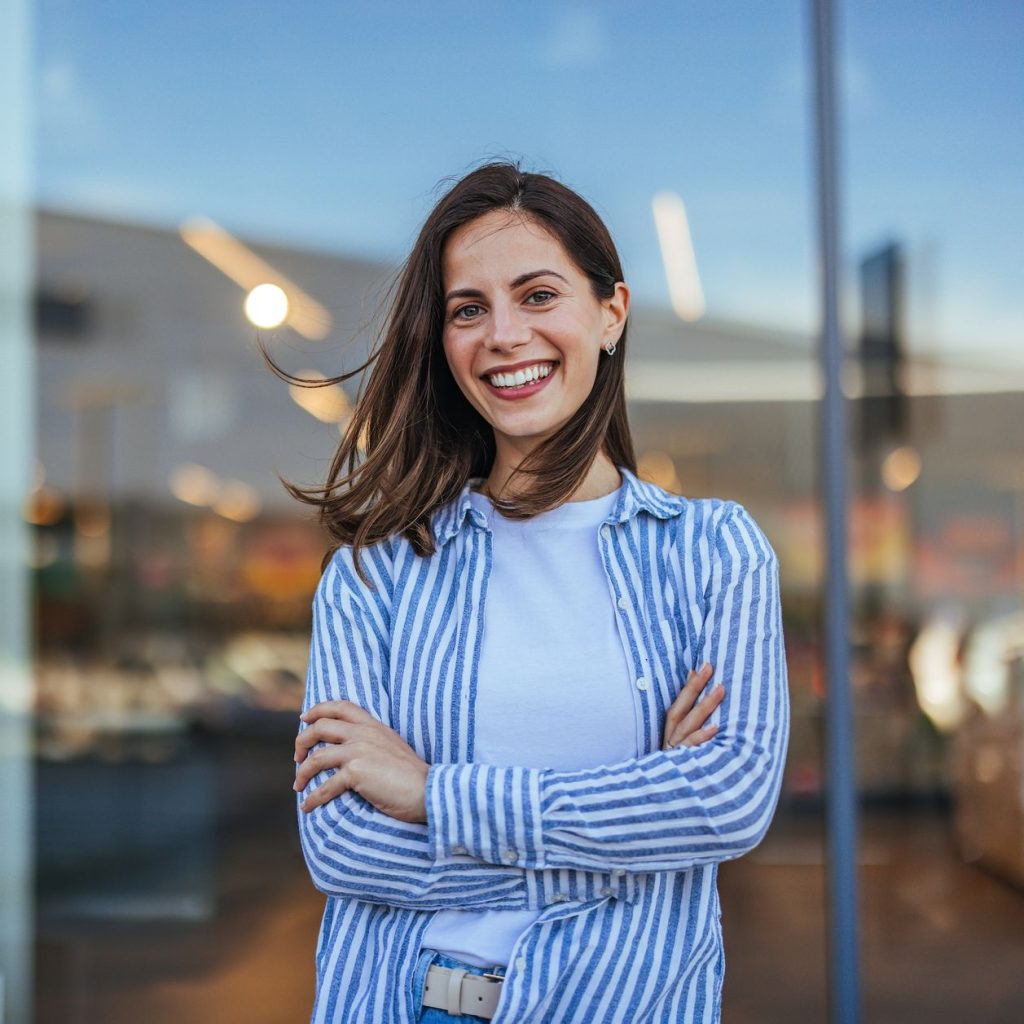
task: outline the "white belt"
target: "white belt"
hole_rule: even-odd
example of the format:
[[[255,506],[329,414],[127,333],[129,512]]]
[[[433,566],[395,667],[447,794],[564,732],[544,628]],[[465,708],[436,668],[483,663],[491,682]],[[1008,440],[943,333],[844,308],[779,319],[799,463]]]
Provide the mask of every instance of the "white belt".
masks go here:
[[[460,968],[448,968],[431,964],[426,975],[423,997],[423,1006],[443,1009],[452,1015],[469,1014],[489,1019],[493,1017],[497,1007],[504,979],[496,974],[477,975]]]

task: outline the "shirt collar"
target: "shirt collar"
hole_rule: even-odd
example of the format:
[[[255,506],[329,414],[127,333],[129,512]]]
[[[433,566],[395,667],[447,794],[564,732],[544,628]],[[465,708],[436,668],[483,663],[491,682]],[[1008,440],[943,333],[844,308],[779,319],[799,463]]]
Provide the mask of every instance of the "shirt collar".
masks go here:
[[[626,467],[619,466],[623,481],[616,504],[603,522],[611,524],[620,524],[634,517],[642,510],[662,519],[670,518],[681,513],[686,499],[678,495],[671,494],[655,484],[641,479]],[[438,546],[442,546],[464,527],[467,515],[475,525],[487,529],[485,518],[481,512],[474,507],[470,495],[471,486],[477,478],[471,478],[466,483],[457,497],[439,508],[434,516],[432,526],[434,538]]]

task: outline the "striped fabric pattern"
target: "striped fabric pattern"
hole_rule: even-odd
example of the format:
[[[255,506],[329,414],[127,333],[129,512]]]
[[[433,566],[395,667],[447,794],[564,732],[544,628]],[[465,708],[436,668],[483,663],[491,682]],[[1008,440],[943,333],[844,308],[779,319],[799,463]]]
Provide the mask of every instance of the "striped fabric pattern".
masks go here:
[[[350,791],[307,814],[297,809],[301,846],[313,884],[327,897],[316,948],[314,1024],[415,1022],[411,975],[431,913],[440,909],[535,909],[542,913],[516,942],[494,1024],[718,1023],[725,963],[716,880],[718,863],[747,853],[764,838],[778,802],[789,737],[789,704],[777,558],[768,538],[738,502],[675,496],[620,467],[624,482],[618,502],[596,534],[625,651],[634,673],[636,756],[620,763],[572,771],[477,764],[473,755],[473,708],[491,554],[491,533],[468,497],[470,484],[432,519],[437,551],[423,559],[399,536],[362,551],[374,590],[357,577],[349,547],[337,550],[316,588],[304,710],[322,700],[355,701],[398,732],[427,763],[427,823],[398,822]],[[711,661],[727,692],[710,719],[720,725],[715,738],[701,746],[659,750],[665,715],[691,668]],[[298,802],[330,777],[330,768],[310,779]]]

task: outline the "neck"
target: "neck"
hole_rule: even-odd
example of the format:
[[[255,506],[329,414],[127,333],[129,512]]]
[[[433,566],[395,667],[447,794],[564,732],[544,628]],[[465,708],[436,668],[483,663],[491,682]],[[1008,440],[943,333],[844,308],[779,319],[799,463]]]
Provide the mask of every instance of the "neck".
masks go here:
[[[608,495],[622,484],[620,471],[602,450],[594,460],[583,481],[567,500],[571,502],[591,500]],[[501,466],[496,463],[482,486],[482,491],[492,497],[507,499],[513,496],[513,492],[503,493],[503,489],[507,488],[513,467]]]

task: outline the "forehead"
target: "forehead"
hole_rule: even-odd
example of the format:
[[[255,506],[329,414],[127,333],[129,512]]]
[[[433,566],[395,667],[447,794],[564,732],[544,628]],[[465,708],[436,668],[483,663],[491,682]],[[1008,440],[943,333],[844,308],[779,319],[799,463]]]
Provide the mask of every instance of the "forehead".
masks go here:
[[[504,210],[489,212],[459,227],[451,233],[444,248],[443,269],[446,285],[460,283],[453,278],[464,276],[494,276],[505,278],[511,270],[527,270],[546,266],[564,272],[574,270],[572,263],[561,242],[541,224],[530,217]]]

